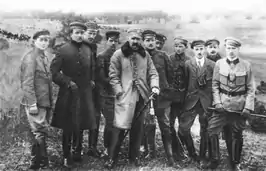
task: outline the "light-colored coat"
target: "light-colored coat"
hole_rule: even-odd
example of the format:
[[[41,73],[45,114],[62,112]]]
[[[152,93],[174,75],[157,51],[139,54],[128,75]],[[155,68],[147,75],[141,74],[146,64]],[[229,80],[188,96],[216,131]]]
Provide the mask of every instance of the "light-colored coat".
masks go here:
[[[26,54],[22,59],[21,70],[21,88],[23,92],[22,104],[25,105],[31,105],[35,103],[37,103],[38,107],[44,107],[51,108],[53,104],[52,97],[52,83],[51,76],[49,72],[49,61],[47,56],[41,54],[37,48],[34,48]]]
[[[223,108],[230,110],[242,111],[244,108],[249,109],[253,111],[254,109],[255,87],[254,75],[251,69],[251,65],[248,61],[241,59],[239,59],[239,63],[237,64],[232,68],[230,66],[226,61],[227,58],[224,58],[217,61],[214,70],[212,87],[213,93],[213,105],[220,104],[218,103],[223,104]],[[223,89],[230,92],[236,92],[245,91],[246,88],[246,94],[232,97],[222,93],[220,93],[220,89]],[[231,83],[228,79],[229,73],[234,73],[235,75],[235,81]]]
[[[133,117],[134,117],[136,104],[140,95],[145,100],[143,101],[147,102],[152,87],[159,87],[159,80],[157,72],[150,56],[147,52],[145,57],[141,56],[139,53],[135,52],[128,56],[124,55],[121,49],[118,49],[111,58],[110,66],[109,70],[110,84],[112,85],[115,95],[121,92],[125,92],[119,99],[115,98],[115,105],[114,126],[123,129],[130,129]]]

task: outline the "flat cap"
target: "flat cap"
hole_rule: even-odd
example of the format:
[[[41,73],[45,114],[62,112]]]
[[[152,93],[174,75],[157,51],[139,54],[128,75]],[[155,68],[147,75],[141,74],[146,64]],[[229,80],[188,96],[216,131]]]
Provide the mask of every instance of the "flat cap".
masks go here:
[[[85,25],[87,28],[87,30],[93,30],[97,31],[99,27],[97,23],[95,22],[90,21],[90,22],[85,23]]]
[[[79,29],[86,30],[87,29],[86,25],[80,22],[73,22],[71,23],[70,24],[70,28],[73,29]]]
[[[195,46],[201,45],[204,45],[205,47],[205,41],[200,39],[196,39],[198,40],[194,40],[191,42],[191,46],[192,50]]]
[[[185,39],[181,36],[176,36],[174,39],[174,43],[177,44],[182,44],[186,46],[187,48],[188,40]]]
[[[146,36],[150,36],[155,37],[156,36],[156,32],[151,30],[145,30],[142,32],[142,36],[143,40]]]
[[[220,45],[220,41],[216,38],[211,38],[207,40],[206,39],[205,46],[207,46],[211,44],[216,44]]]
[[[120,32],[119,31],[111,30],[112,31],[108,31],[105,33],[106,39],[107,39],[111,37],[114,37],[115,39],[119,38],[120,34]]]
[[[134,34],[135,36],[142,37],[142,34],[143,30],[139,28],[131,28],[127,30],[127,33],[130,34]]]
[[[165,42],[167,39],[168,38],[164,35],[160,33],[157,33],[156,35],[156,39],[162,42]]]
[[[42,31],[37,31],[35,34],[34,32],[33,39],[37,39],[39,36],[44,35],[50,35],[50,32],[47,30],[40,30]]]
[[[241,45],[241,41],[240,40],[233,37],[228,37],[224,39],[225,45],[229,45],[237,47],[240,47]]]

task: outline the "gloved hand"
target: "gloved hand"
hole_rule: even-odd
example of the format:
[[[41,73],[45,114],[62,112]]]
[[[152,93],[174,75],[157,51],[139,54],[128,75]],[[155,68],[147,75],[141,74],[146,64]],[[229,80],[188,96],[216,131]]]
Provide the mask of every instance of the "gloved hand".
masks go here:
[[[78,88],[76,84],[77,83],[75,83],[72,81],[71,80],[68,87],[72,89],[70,90],[77,90]]]
[[[241,115],[245,118],[248,119],[250,116],[251,111],[250,110],[245,108],[245,110],[244,108]]]
[[[157,87],[153,87],[152,90],[153,93],[157,95],[159,95],[160,91]]]
[[[34,105],[29,106],[29,113],[32,114],[37,114],[38,112],[38,108],[36,103],[32,104]]]
[[[219,112],[225,112],[225,109],[224,109],[222,104],[218,103],[220,104],[216,104],[215,107],[216,111]]]

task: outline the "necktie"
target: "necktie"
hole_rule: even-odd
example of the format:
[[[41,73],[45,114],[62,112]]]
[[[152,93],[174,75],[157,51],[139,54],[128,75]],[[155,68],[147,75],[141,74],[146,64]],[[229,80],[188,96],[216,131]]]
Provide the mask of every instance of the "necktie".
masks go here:
[[[198,67],[201,68],[201,61],[198,61]]]

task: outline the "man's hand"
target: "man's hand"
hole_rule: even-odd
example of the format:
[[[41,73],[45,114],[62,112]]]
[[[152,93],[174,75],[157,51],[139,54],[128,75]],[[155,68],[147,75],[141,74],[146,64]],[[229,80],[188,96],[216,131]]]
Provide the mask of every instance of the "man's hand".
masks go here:
[[[76,84],[77,83],[75,83],[72,81],[70,81],[69,86],[70,89],[71,87],[71,90],[77,90],[78,88]]]
[[[243,108],[242,115],[245,119],[246,117],[246,119],[250,117],[251,110],[250,112],[250,110],[245,108],[244,110]]]
[[[29,107],[29,113],[32,114],[37,114],[38,112],[38,108],[36,103],[30,106]]]
[[[153,87],[152,90],[153,93],[157,95],[159,95],[160,91],[157,87]]]
[[[216,104],[215,107],[216,111],[219,112],[225,112],[225,109],[224,109],[222,104]]]

